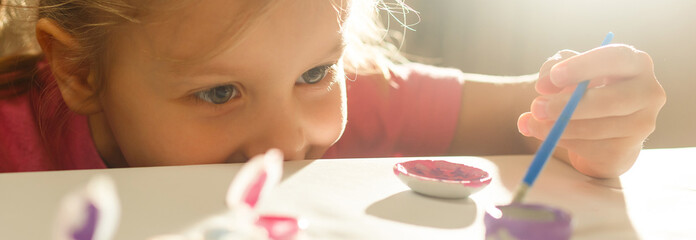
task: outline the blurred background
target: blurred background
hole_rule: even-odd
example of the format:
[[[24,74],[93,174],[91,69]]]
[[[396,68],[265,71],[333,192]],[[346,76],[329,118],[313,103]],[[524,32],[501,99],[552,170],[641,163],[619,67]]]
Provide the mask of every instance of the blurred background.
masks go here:
[[[536,73],[543,62],[559,50],[570,49],[581,52],[597,47],[608,31],[616,33],[613,43],[626,43],[649,53],[654,61],[656,75],[667,93],[667,102],[658,116],[657,129],[647,140],[645,148],[655,148],[696,146],[696,26],[696,0],[671,0],[649,1],[621,0],[405,0],[407,4],[419,12],[418,16],[414,14],[407,14],[406,24],[419,23],[411,27],[416,31],[406,30],[402,50],[411,60],[442,66],[458,68],[465,72],[495,75],[519,75]],[[394,30],[404,30],[391,18],[389,27]]]

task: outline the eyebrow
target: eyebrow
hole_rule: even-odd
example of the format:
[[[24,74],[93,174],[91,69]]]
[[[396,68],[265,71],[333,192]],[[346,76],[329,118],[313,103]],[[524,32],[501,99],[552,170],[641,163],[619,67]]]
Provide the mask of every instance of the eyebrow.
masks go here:
[[[341,53],[341,55],[342,55],[347,45],[344,39],[345,38],[340,38],[337,44],[329,51],[323,56],[332,56],[337,53]]]

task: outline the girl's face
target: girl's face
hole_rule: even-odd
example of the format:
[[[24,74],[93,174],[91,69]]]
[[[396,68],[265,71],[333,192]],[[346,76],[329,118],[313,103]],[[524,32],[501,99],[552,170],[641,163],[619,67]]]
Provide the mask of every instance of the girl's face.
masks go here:
[[[279,1],[238,39],[220,50],[219,54],[188,64],[167,60],[168,57],[183,59],[192,56],[201,56],[202,49],[210,49],[211,44],[219,44],[224,31],[229,31],[230,21],[240,21],[239,1],[215,0],[198,3],[185,9],[181,15],[171,15],[175,19],[130,29],[115,39],[103,93],[100,98],[103,110],[102,115],[90,117],[90,123],[97,147],[104,158],[111,165],[147,166],[234,162],[242,162],[273,147],[284,151],[286,159],[317,159],[342,135],[346,120],[345,84],[341,61],[344,43],[341,30],[345,15],[336,11],[341,8],[325,0]]]

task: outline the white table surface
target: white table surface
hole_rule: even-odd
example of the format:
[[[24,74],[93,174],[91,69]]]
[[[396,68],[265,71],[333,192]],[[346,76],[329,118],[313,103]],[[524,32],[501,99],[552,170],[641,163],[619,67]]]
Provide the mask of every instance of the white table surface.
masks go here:
[[[442,159],[474,165],[489,171],[493,177],[491,184],[468,199],[450,200],[430,198],[414,193],[393,175],[392,164],[411,158],[358,159],[324,160],[285,162],[284,177],[277,189],[258,206],[265,212],[301,216],[310,222],[304,234],[312,239],[483,239],[485,231],[482,220],[485,209],[495,205],[508,203],[532,158],[531,154],[514,156],[417,158],[414,159]],[[122,208],[121,222],[115,239],[144,239],[157,235],[177,233],[208,218],[225,213],[224,197],[230,182],[240,165],[236,164],[65,171],[0,174],[0,239],[51,239],[50,232],[60,200],[64,195],[82,186],[93,176],[100,173],[115,179]],[[572,214],[574,230],[573,239],[696,239],[696,167],[696,148],[676,148],[643,150],[634,167],[618,179],[598,180],[580,174],[569,166],[557,160],[550,161],[526,197],[526,202],[541,203],[564,209]]]

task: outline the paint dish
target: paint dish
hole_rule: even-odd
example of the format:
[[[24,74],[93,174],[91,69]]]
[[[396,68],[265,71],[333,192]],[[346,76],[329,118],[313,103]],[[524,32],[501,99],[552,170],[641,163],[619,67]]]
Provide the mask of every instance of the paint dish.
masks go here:
[[[414,191],[424,195],[441,198],[465,198],[487,186],[492,181],[489,173],[481,169],[472,166],[440,160],[414,160],[395,164],[393,170],[396,176],[409,187]]]
[[[538,239],[561,240],[569,239],[572,233],[571,218],[570,214],[560,209],[538,204],[512,203],[514,204],[498,206],[492,211],[487,211],[484,217],[484,223],[486,227],[486,239]]]

